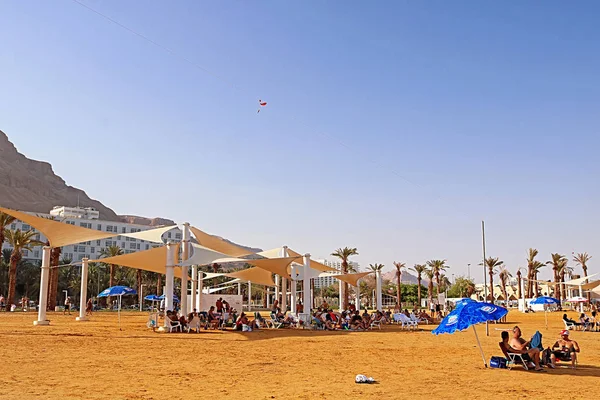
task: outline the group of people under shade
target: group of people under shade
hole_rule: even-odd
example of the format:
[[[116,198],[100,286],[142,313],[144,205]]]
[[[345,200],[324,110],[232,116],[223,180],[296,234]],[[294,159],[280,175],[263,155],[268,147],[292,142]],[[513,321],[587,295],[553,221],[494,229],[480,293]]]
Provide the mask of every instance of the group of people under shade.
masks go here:
[[[562,318],[566,326],[571,325],[575,326],[577,329],[590,330],[596,330],[596,331],[600,330],[600,322],[597,317],[597,311],[591,311],[591,316],[587,316],[585,313],[581,313],[578,320],[569,319],[566,313],[564,313]]]
[[[571,362],[571,368],[575,369],[577,364],[577,355],[580,351],[580,347],[576,341],[570,339],[569,330],[563,330],[559,333],[560,337],[552,346],[545,349],[541,343],[542,335],[538,332],[535,333],[531,340],[525,340],[519,327],[515,326],[510,333],[502,330],[500,346],[505,354],[512,353],[520,354],[524,362],[528,363],[537,371],[546,371],[541,365],[545,365],[552,369],[556,368],[557,361]]]

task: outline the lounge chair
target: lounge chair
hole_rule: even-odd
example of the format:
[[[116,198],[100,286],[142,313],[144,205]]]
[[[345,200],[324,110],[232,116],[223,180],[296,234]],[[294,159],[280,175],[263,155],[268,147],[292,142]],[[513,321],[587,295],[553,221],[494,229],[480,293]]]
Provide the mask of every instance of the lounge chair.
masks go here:
[[[178,321],[172,321],[167,317],[166,319],[167,323],[167,327],[169,330],[169,332],[173,332],[173,330],[182,332],[182,328],[183,330],[181,323]]]
[[[284,325],[276,318],[275,314],[271,313],[270,316],[270,318],[266,320],[266,326],[269,328],[275,329],[279,329],[279,328]]]
[[[402,323],[402,327],[410,330],[411,329],[418,329],[418,323],[415,321],[413,321],[408,317],[404,314],[400,313],[401,314],[397,314],[400,321]]]
[[[507,360],[507,368],[510,370],[512,366],[518,363],[522,364],[525,370],[528,370],[529,368],[526,361],[523,357],[524,354],[518,353],[514,353],[510,352],[503,342],[499,342],[499,346]]]
[[[565,326],[565,329],[570,330],[572,329],[575,330],[577,329],[577,325],[575,323],[566,321],[563,318],[563,322]]]

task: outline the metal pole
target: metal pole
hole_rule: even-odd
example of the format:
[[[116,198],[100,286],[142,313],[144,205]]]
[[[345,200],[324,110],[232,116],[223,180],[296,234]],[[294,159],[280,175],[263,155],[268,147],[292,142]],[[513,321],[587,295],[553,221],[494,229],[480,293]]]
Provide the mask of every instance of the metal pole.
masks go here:
[[[487,282],[486,267],[485,263],[486,257],[485,231],[485,228],[484,221],[482,221],[482,234],[483,256],[483,261],[482,266],[483,264],[484,280],[484,301],[487,302]],[[489,336],[489,324],[487,320],[486,323],[486,336]],[[485,364],[485,360],[484,358],[484,362]]]
[[[473,331],[474,331],[478,346],[479,347],[482,358],[485,368],[487,368],[487,364],[484,353],[481,346],[476,330],[474,325],[472,325]],[[486,324],[486,329],[487,327],[487,322]]]

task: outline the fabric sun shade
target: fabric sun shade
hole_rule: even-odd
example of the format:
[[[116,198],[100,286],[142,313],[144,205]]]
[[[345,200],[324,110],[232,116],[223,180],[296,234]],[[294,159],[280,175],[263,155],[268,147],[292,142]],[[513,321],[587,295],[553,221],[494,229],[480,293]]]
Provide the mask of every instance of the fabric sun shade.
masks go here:
[[[222,264],[233,262],[242,262],[258,267],[271,273],[277,274],[283,277],[290,278],[289,267],[291,263],[297,259],[297,257],[286,257],[284,258],[262,259],[252,259],[230,258],[217,259],[212,262]]]
[[[358,284],[358,280],[359,280],[365,276],[366,276],[375,272],[372,271],[368,271],[370,272],[364,272],[349,274],[333,274],[325,273],[317,275],[320,277],[330,276],[356,287]]]
[[[191,231],[200,245],[218,252],[220,252],[229,256],[238,257],[246,255],[253,254],[251,251],[246,248],[236,245],[219,237],[205,233],[197,228],[190,226]]]
[[[117,236],[117,234],[104,232],[75,226],[50,219],[39,217],[22,212],[0,207],[0,211],[12,216],[23,222],[31,226],[40,232],[48,239],[50,246],[56,248],[83,242],[102,239]]]
[[[111,257],[103,258],[95,260],[91,260],[91,262],[98,262],[106,264],[111,264],[123,266],[164,274],[166,273],[166,266],[167,246],[162,246],[138,252]],[[175,267],[174,271],[175,277],[181,278],[181,269]]]
[[[191,243],[192,251],[192,256],[186,260],[177,265],[183,266],[200,265],[206,265],[211,264],[216,262],[220,259],[227,258],[227,255],[207,248],[203,246],[198,245],[194,243]]]
[[[233,278],[237,278],[245,282],[249,281],[253,283],[268,286],[274,286],[275,284],[273,280],[271,272],[258,267],[255,267],[231,273],[225,274],[223,275]]]
[[[133,233],[121,234],[119,235],[122,236],[143,240],[144,240],[156,243],[162,243],[162,235],[167,232],[176,228],[177,228],[177,225],[170,226],[165,226],[153,229]]]
[[[334,268],[330,267],[327,266],[311,259],[310,262],[310,268],[323,272],[338,272],[338,270]],[[303,256],[297,252],[293,250],[288,248],[287,253],[288,251],[288,256],[301,257]]]
[[[583,277],[576,279],[575,279],[561,283],[564,285],[572,285],[577,286],[582,285],[588,280],[591,278],[596,276],[600,274],[599,273],[595,273],[593,274],[586,276],[588,277]]]
[[[282,256],[283,252],[283,247],[278,247],[280,248],[276,248],[268,250],[266,250],[255,254],[262,256],[266,258],[278,258]]]

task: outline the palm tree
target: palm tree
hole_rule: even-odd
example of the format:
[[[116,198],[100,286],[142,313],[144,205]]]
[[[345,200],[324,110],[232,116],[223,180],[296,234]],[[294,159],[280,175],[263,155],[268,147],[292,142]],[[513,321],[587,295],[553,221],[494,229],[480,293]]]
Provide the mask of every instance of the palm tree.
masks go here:
[[[432,271],[436,279],[437,291],[438,296],[440,293],[440,274],[445,271],[448,267],[446,264],[445,266],[446,260],[431,260],[427,262],[427,264]]]
[[[100,253],[100,258],[106,258],[115,257],[123,254],[123,250],[119,246],[115,245],[110,246],[102,249]],[[109,264],[110,271],[109,274],[109,287],[112,287],[114,283],[114,279],[117,265],[113,264]],[[111,306],[111,299],[109,295],[107,298],[107,305]]]
[[[488,272],[490,280],[489,284],[490,286],[490,296],[491,300],[490,300],[493,305],[494,302],[494,293],[493,276],[495,272],[495,269],[499,267],[503,264],[503,261],[499,260],[499,258],[489,257],[485,260],[485,265],[488,269]]]
[[[537,280],[535,276],[534,269],[534,264],[540,262],[535,260],[535,258],[539,253],[537,249],[531,248],[528,250],[527,261],[528,274],[527,277],[527,286],[526,293],[529,298],[533,297],[533,284],[534,279]],[[537,297],[537,292],[536,295]]]
[[[4,232],[7,226],[13,223],[16,219],[10,215],[6,214],[7,213],[0,212],[0,250],[5,240],[5,232]]]
[[[500,280],[502,293],[505,300],[506,301],[508,301],[508,297],[506,289],[506,286],[509,279],[512,275],[504,265],[501,265],[499,269],[498,276]]]
[[[568,274],[571,276],[573,272],[573,268],[567,265],[568,260],[565,257],[565,259],[559,266],[558,272],[562,283],[563,283],[562,289],[563,291],[563,295],[566,299],[567,295],[566,288],[564,284],[565,280],[565,275]]]
[[[439,278],[440,282],[440,285],[438,290],[441,289],[441,292],[445,292],[451,285],[451,283],[447,276],[444,274],[440,274]]]
[[[415,264],[412,270],[416,272],[417,273],[418,289],[417,287],[418,293],[418,300],[419,308],[421,305],[421,290],[422,274],[427,270],[427,266],[423,264]]]
[[[9,279],[7,300],[6,302],[7,306],[6,309],[9,310],[14,301],[16,283],[17,265],[22,260],[22,251],[27,250],[31,251],[33,247],[44,244],[34,239],[34,238],[37,233],[31,230],[24,232],[20,230],[4,230],[4,235],[13,249],[11,254],[9,268]]]
[[[425,270],[425,275],[428,279],[428,300],[430,305],[432,304],[433,300],[433,281],[434,275],[435,275],[433,270],[429,268],[428,268],[426,269]]]
[[[54,310],[57,305],[58,288],[59,272],[60,258],[62,250],[59,246],[56,248],[52,248],[50,252],[50,267],[48,283],[48,290],[49,292],[47,304],[47,310]],[[46,241],[46,246],[50,246],[50,243]]]
[[[348,261],[350,257],[354,255],[358,255],[357,248],[352,248],[346,247],[344,248],[339,248],[332,253],[331,252],[331,256],[339,258],[341,261],[342,273],[345,274],[348,272],[349,265]],[[343,309],[348,310],[348,283],[343,281]]]
[[[551,260],[546,262],[547,265],[551,265],[554,273],[555,289],[555,295],[560,302],[562,300],[562,296],[560,284],[560,272],[562,268],[566,265],[567,259],[565,256],[558,253],[551,253]]]
[[[532,297],[537,297],[539,292],[539,286],[538,275],[540,271],[545,265],[542,261],[534,260],[532,264],[533,277],[534,281],[535,281],[533,286],[535,287],[535,295]]]
[[[588,277],[587,268],[587,264],[592,257],[586,252],[582,253],[578,253],[578,254],[574,256],[574,261],[581,267],[583,271],[584,277]],[[588,296],[588,303],[590,303],[591,299],[591,294],[588,290],[587,298]]]
[[[401,281],[402,269],[406,267],[405,263],[399,262],[395,262],[393,263],[396,268],[397,288],[397,303],[401,309],[402,306],[401,303]]]

